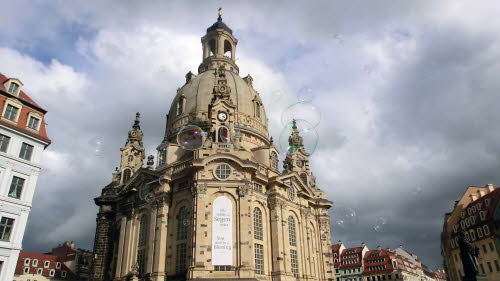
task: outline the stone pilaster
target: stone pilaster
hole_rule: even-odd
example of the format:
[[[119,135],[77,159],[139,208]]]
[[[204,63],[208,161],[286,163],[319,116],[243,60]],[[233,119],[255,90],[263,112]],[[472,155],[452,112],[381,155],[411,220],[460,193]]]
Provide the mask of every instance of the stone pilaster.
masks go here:
[[[111,237],[112,233],[111,232],[112,224],[114,217],[113,213],[99,213],[96,220],[96,231],[94,245],[94,255],[92,264],[91,275],[91,280],[96,281],[100,281],[109,280],[108,273],[113,251],[112,247],[113,243]]]

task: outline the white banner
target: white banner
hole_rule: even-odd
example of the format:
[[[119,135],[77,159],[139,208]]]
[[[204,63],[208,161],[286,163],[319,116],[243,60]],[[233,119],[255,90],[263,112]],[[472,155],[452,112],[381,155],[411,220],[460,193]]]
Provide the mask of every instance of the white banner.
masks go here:
[[[213,211],[212,234],[212,265],[233,265],[233,255],[232,250],[233,246],[232,239],[232,207],[231,200],[224,196],[219,196],[213,202]]]

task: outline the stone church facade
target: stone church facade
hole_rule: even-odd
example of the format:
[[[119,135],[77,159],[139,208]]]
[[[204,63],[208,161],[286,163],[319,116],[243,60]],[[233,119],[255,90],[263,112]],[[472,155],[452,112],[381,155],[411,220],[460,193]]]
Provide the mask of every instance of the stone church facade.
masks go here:
[[[146,157],[142,142],[139,113],[121,151],[120,167],[113,175],[112,182],[102,189],[102,194],[94,201],[99,207],[97,219],[91,280],[228,280],[233,279],[281,281],[288,280],[334,280],[329,217],[327,211],[333,205],[315,183],[315,179],[310,170],[308,155],[302,144],[302,137],[294,124],[290,133],[289,148],[281,170],[279,166],[278,151],[269,135],[266,113],[258,92],[253,88],[251,75],[241,78],[235,60],[237,40],[219,15],[217,22],[207,29],[207,34],[202,38],[203,60],[198,69],[198,75],[188,72],[185,84],[178,90],[168,114],[164,139],[159,146],[156,166],[152,156],[147,157],[147,167],[142,166]],[[178,138],[188,124],[203,131],[190,130],[185,140]]]

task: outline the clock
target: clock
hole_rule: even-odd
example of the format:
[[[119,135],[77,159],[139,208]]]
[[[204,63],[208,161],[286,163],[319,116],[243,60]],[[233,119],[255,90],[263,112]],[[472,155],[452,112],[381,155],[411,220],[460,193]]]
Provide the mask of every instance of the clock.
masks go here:
[[[300,168],[303,167],[304,163],[301,159],[297,159],[296,161],[296,165]]]
[[[227,117],[227,113],[225,112],[219,112],[217,116],[218,120],[222,122],[226,121],[228,116]]]

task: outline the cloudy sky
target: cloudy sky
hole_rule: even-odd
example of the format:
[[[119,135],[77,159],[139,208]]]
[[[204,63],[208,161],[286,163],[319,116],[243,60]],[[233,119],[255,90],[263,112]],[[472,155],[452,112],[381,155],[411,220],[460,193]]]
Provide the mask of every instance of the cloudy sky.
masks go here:
[[[307,132],[310,144],[318,143],[312,157],[312,167],[320,185],[335,204],[332,220],[333,241],[343,240],[349,246],[355,246],[363,241],[371,248],[404,246],[415,253],[432,268],[441,268],[439,235],[443,218],[468,185],[500,184],[500,118],[497,110],[500,103],[500,36],[500,5],[495,1],[401,1],[142,1],[96,1],[2,0],[5,8],[0,21],[0,72],[8,76],[21,78],[26,92],[49,111],[46,117],[48,132],[53,142],[45,152],[44,161],[23,246],[27,251],[44,252],[61,242],[74,240],[78,247],[92,249],[97,209],[92,200],[110,180],[136,111],[142,112],[142,125],[148,154],[155,154],[155,148],[162,139],[165,117],[177,88],[183,85],[185,73],[196,70],[202,58],[200,38],[215,20],[217,7],[223,6],[223,17],[239,41],[236,53],[242,76],[251,73],[269,114],[271,134],[277,139],[283,130],[282,115],[289,113],[288,108],[304,96],[311,104],[298,105],[307,119],[320,122],[314,131]]]

